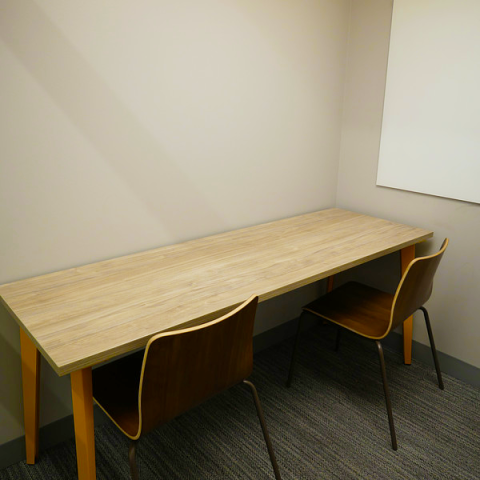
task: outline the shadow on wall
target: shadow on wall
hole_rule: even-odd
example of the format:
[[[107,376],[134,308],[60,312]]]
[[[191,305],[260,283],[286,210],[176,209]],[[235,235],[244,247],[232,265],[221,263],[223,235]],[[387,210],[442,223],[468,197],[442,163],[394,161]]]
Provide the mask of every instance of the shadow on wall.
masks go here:
[[[20,342],[19,327],[1,303],[0,306],[0,406],[7,416],[0,418],[0,445],[24,434],[23,425],[23,405],[21,380]],[[69,376],[62,378],[58,377],[42,357],[41,373],[42,377],[41,392],[40,424],[43,425],[51,421],[71,413],[71,407],[65,406],[65,401],[71,404]],[[66,400],[62,402],[61,397],[62,392]]]
[[[186,219],[191,218],[193,208],[196,220],[200,219],[207,233],[222,231],[223,223],[195,186],[168,157],[156,140],[140,123],[133,113],[39,7],[32,0],[7,0],[2,3],[2,13],[0,17],[0,36],[13,53],[48,94],[55,103],[109,163],[153,215],[178,241],[184,240]]]

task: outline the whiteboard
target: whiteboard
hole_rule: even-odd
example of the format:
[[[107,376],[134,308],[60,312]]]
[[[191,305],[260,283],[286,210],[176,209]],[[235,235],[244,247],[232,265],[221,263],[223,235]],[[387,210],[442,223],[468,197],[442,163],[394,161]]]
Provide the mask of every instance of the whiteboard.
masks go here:
[[[377,185],[395,188],[472,202],[480,203],[480,0],[394,0],[393,12],[377,180]]]

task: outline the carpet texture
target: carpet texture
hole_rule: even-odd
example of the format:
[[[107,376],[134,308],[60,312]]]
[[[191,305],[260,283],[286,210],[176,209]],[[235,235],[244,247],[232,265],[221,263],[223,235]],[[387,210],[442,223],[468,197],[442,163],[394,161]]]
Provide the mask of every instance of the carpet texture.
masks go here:
[[[257,353],[251,380],[257,387],[283,479],[480,479],[480,390],[444,374],[445,391],[439,390],[434,369],[415,362],[410,366],[403,366],[400,355],[384,349],[399,451],[392,451],[377,352],[374,344],[344,332],[339,353],[334,352],[334,329],[327,325],[321,325],[304,333],[301,340],[295,377],[289,390],[285,386],[291,351],[291,340]],[[137,456],[141,479],[266,479],[274,477],[251,395],[246,386],[239,385],[203,404],[153,432],[140,441]],[[74,439],[43,452],[37,465],[15,464],[0,472],[0,480],[62,480],[77,479]],[[112,424],[96,428],[97,479],[102,480],[129,479],[128,450],[129,441]]]

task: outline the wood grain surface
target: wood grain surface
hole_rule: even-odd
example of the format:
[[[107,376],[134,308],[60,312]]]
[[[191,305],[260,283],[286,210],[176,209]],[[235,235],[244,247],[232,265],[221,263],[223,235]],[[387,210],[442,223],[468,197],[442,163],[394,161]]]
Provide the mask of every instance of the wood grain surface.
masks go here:
[[[64,375],[95,364],[145,345],[150,337],[157,333],[201,323],[223,314],[254,294],[263,301],[368,261],[432,237],[433,232],[339,209],[329,209],[186,242],[15,282],[0,286],[0,296],[6,307],[59,375]]]

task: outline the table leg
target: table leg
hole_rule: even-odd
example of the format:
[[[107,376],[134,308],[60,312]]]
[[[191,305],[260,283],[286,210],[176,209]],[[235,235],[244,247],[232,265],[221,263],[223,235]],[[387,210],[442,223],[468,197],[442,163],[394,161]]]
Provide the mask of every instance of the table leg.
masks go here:
[[[22,328],[20,328],[21,361],[22,367],[23,402],[26,455],[26,460],[28,464],[34,464],[39,452],[39,397],[40,375],[40,353],[34,344],[30,339]]]
[[[71,385],[75,432],[77,458],[78,476],[79,480],[96,480],[95,452],[93,410],[92,381],[92,372],[91,368],[86,368],[71,373]]]
[[[404,356],[404,364],[410,365],[412,361],[412,349],[413,327],[413,315],[403,322],[403,334]],[[401,251],[401,270],[402,276],[406,269],[409,264],[415,257],[415,245],[411,245],[411,246],[403,248]]]
[[[327,293],[331,292],[333,290],[334,276],[332,275],[328,277],[327,278]]]

